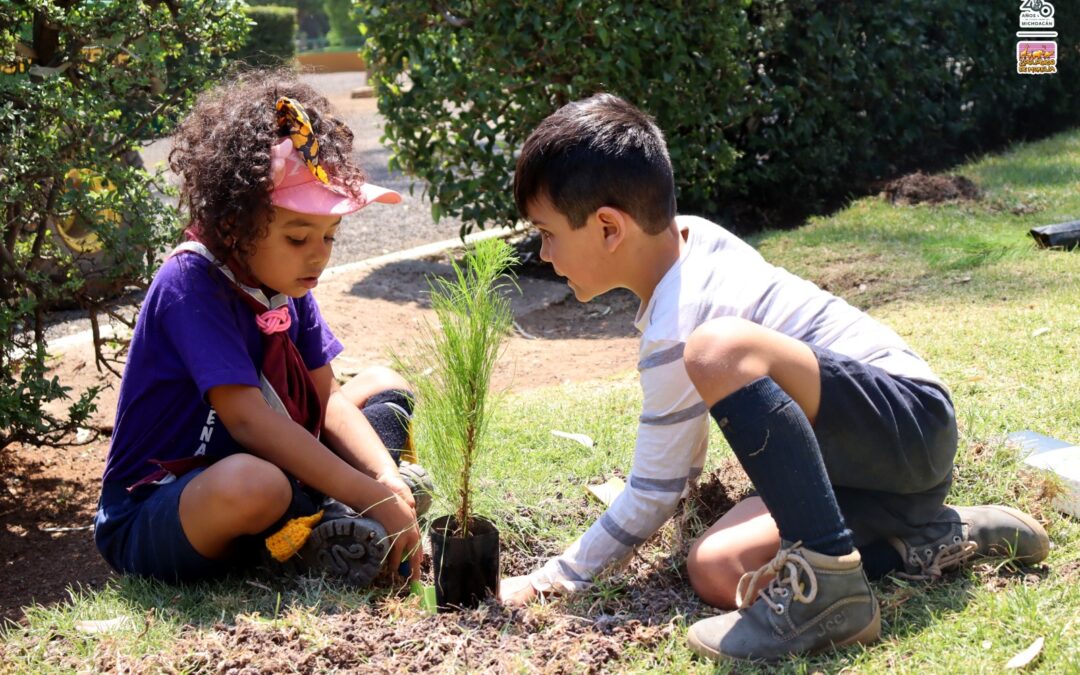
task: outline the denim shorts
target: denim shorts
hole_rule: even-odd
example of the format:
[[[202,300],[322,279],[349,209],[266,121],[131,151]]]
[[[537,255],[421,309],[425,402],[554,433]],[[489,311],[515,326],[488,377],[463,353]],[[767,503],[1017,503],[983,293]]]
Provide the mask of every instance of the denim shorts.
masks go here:
[[[284,517],[264,534],[238,538],[226,558],[218,559],[206,558],[192,546],[182,528],[179,513],[179,499],[185,487],[206,468],[201,466],[166,484],[142,486],[131,492],[121,483],[104,483],[95,522],[95,542],[103,557],[117,572],[149,577],[170,583],[194,581],[223,576],[234,570],[253,566],[259,559],[266,534],[276,531],[289,518],[316,513],[321,497],[293,480],[293,501]]]
[[[814,428],[828,475],[847,525],[853,532],[856,547],[884,539],[913,535],[933,519],[943,505],[951,484],[958,437],[954,408],[947,392],[937,385],[890,374],[879,368],[827,350],[811,346],[818,360],[821,377],[821,402]]]

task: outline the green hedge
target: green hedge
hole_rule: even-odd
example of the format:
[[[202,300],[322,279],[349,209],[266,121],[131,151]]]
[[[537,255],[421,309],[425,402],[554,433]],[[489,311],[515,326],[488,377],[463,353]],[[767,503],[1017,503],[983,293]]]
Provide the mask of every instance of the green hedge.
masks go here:
[[[266,5],[245,7],[244,12],[249,21],[253,22],[243,48],[236,53],[235,57],[251,65],[264,66],[275,66],[290,61],[295,55],[295,46],[297,27],[297,9],[292,7]]]
[[[323,6],[323,0],[248,0],[248,4],[254,6],[265,6],[269,5],[285,7],[295,7],[297,12],[298,32],[309,39],[321,39],[325,37],[329,29],[329,22]]]
[[[719,188],[719,182],[737,155],[722,131],[735,112],[719,102],[736,100],[747,75],[738,55],[740,36],[746,32],[745,14],[737,7],[709,1],[688,0],[671,9],[646,3],[619,5],[603,0],[509,3],[492,0],[471,3],[470,15],[459,17],[429,13],[427,2],[374,0],[357,6],[368,38],[365,49],[370,81],[377,87],[380,111],[386,118],[385,134],[395,153],[395,165],[430,182],[434,215],[460,213],[467,228],[512,220],[515,214],[509,188],[516,152],[531,129],[558,106],[603,89],[618,94],[645,107],[668,134],[682,200],[703,203]]]
[[[662,7],[642,3],[571,0],[561,2],[477,0],[440,10],[421,0],[363,0],[355,5],[368,39],[364,50],[397,166],[429,181],[434,214],[461,214],[466,229],[515,219],[510,190],[515,153],[532,127],[561,104],[603,90],[621,95],[654,115],[667,136],[675,167],[680,211],[717,215],[730,209],[767,215],[807,213],[900,171],[960,161],[964,155],[1033,133],[1043,133],[1080,120],[1080,91],[1064,85],[1077,80],[1080,52],[1075,45],[1060,57],[1057,76],[1016,75],[1015,51],[1018,4],[1012,0],[862,3],[854,0],[687,0]],[[1076,16],[1056,16],[1060,35],[1078,34]]]
[[[1016,74],[1018,3],[1008,0],[973,3],[960,0],[941,0],[932,3],[789,0],[765,0],[748,5],[748,19],[754,30],[746,45],[751,66],[743,118],[736,120],[727,137],[742,153],[720,196],[722,202],[747,202],[757,207],[778,206],[796,214],[819,209],[829,201],[865,190],[872,183],[916,168],[945,166],[961,162],[967,154],[997,147],[1012,139],[1042,134],[1080,120],[1080,89],[1065,86],[1080,77],[1080,48],[1062,56],[1057,76],[1029,76]],[[1080,21],[1061,12],[1056,18],[1061,35],[1076,34]]]
[[[323,8],[328,20],[329,30],[327,36],[330,47],[359,47],[363,45],[364,38],[359,29],[357,22],[352,16],[353,8],[353,0],[323,0]]]

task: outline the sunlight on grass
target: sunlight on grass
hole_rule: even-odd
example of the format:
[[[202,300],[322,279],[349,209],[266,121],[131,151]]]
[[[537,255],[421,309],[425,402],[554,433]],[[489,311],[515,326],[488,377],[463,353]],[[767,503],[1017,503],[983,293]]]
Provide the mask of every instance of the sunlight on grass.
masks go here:
[[[798,231],[765,233],[754,240],[766,258],[824,286],[894,327],[949,383],[957,406],[961,437],[952,502],[959,504],[1006,502],[1031,511],[1045,522],[1055,545],[1044,568],[1018,571],[1001,563],[982,564],[930,587],[887,581],[876,586],[883,607],[884,639],[872,647],[781,663],[775,672],[835,672],[845,668],[862,672],[999,672],[1009,658],[1042,636],[1046,644],[1034,667],[1045,672],[1080,672],[1080,524],[1051,510],[1047,500],[1055,486],[1024,467],[1003,439],[1009,432],[1028,429],[1080,443],[1080,254],[1038,250],[1026,232],[1033,226],[1080,218],[1080,130],[960,166],[953,172],[973,178],[983,192],[980,201],[938,206],[894,206],[874,197],[859,200],[833,216],[816,218]],[[477,470],[492,501],[484,507],[501,523],[505,550],[534,553],[536,565],[575,539],[597,518],[603,507],[587,495],[584,485],[628,472],[640,406],[640,393],[633,365],[603,380],[501,397],[491,431],[496,452]],[[207,631],[245,616],[295,627],[320,645],[320,618],[385,600],[385,592],[355,593],[315,580],[277,590],[234,581],[177,588],[126,579],[96,591],[73,594],[71,602],[28,610],[26,626],[10,626],[3,632],[2,662],[19,673],[86,669],[114,653],[137,655],[164,651],[184,631]],[[685,629],[697,616],[655,616],[676,629],[649,649],[630,643],[609,667],[617,671],[710,672],[712,667],[692,659],[685,645]],[[75,629],[76,621],[129,617],[129,624],[109,635],[88,635]],[[601,608],[629,590],[625,579],[616,578],[589,597]],[[714,428],[707,470],[729,451]],[[588,435],[593,448],[550,434],[552,430]],[[528,654],[520,654],[522,671],[530,669]],[[752,667],[731,666],[732,672],[755,672]]]

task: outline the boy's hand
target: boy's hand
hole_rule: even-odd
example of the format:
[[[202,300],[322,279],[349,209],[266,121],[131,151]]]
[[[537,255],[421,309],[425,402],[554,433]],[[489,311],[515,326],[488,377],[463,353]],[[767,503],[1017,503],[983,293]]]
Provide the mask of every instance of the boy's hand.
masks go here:
[[[411,490],[401,477],[396,467],[392,467],[384,471],[375,477],[377,481],[389,489],[400,498],[413,510],[415,519],[415,510],[416,506],[414,496]]]
[[[522,576],[508,577],[501,580],[500,585],[500,601],[506,605],[515,606],[521,606],[527,604],[537,598],[539,594],[535,589],[530,580],[530,576]]]

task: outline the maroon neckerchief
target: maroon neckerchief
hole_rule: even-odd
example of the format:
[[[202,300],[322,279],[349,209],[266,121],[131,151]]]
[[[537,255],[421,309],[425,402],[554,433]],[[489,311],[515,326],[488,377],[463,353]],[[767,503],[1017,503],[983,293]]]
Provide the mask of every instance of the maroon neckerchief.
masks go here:
[[[205,257],[227,277],[240,297],[252,311],[255,322],[263,336],[264,353],[260,371],[262,394],[272,408],[287,415],[318,438],[320,434],[324,411],[318,392],[300,353],[288,333],[291,322],[287,295],[278,294],[268,299],[261,290],[241,284],[237,279],[245,277],[242,270],[233,265],[221,265],[205,246],[195,240],[180,245],[169,256],[192,253]],[[204,455],[195,455],[173,460],[148,460],[159,468],[129,487],[129,491],[143,485],[167,482],[193,469],[211,464],[215,460]]]

